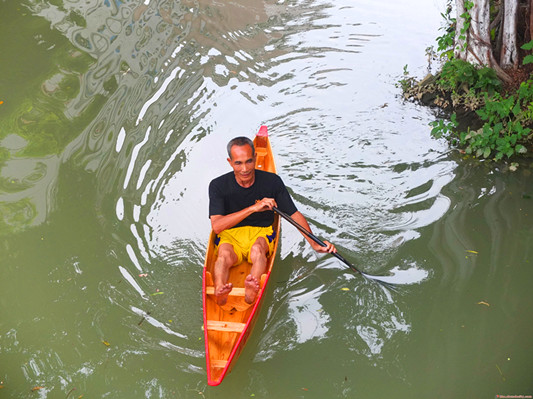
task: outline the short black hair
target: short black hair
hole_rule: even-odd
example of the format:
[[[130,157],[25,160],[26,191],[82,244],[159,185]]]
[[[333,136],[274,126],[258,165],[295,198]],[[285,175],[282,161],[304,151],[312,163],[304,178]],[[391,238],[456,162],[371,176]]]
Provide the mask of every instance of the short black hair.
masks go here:
[[[247,137],[241,136],[240,137],[236,137],[229,141],[228,145],[227,146],[227,150],[229,158],[231,159],[231,148],[234,146],[241,146],[248,145],[251,147],[252,151],[252,155],[255,155],[255,150],[254,145],[252,140]]]

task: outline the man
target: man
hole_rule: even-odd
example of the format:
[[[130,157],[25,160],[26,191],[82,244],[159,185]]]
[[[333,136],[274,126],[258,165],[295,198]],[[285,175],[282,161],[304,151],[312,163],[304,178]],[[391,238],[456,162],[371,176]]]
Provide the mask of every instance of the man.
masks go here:
[[[311,231],[306,219],[297,209],[281,178],[275,174],[255,169],[256,159],[255,149],[251,140],[245,137],[237,137],[229,142],[227,148],[229,158],[227,159],[233,171],[212,180],[209,186],[209,214],[213,231],[218,235],[218,251],[214,269],[214,281],[216,302],[221,306],[225,304],[233,286],[228,281],[230,267],[241,263],[245,256],[252,265],[250,273],[245,280],[245,301],[250,304],[254,302],[260,288],[260,277],[266,271],[267,257],[272,251],[274,234],[272,226],[274,219],[273,206],[277,207],[291,216],[297,222]],[[337,252],[334,245],[326,241],[327,246],[323,247],[306,237],[308,241],[315,251],[323,253]]]

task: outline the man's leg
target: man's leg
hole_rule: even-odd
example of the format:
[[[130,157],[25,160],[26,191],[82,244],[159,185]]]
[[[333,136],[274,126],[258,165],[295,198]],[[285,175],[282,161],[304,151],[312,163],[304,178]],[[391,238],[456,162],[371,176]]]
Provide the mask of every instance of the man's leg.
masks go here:
[[[237,260],[237,256],[235,253],[232,245],[227,243],[222,243],[218,249],[218,253],[214,268],[214,280],[216,301],[218,305],[222,306],[227,303],[228,296],[234,286],[230,283],[228,283],[229,273],[229,269],[234,265]]]
[[[250,274],[245,278],[245,302],[252,304],[254,302],[259,291],[261,275],[266,272],[268,245],[266,239],[263,237],[259,237],[252,246],[250,250],[250,259],[252,262],[252,266]]]

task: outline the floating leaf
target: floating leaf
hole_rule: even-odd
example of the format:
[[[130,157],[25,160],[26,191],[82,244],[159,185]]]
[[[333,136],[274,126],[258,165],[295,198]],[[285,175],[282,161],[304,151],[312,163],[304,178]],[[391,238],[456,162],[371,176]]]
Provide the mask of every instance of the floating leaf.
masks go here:
[[[350,289],[345,287],[340,289],[343,291],[349,291]]]
[[[481,301],[476,304],[480,305],[484,305],[488,307],[490,307],[490,304],[486,302],[482,301]]]
[[[478,252],[473,250],[467,250],[465,251],[473,254],[478,254]]]
[[[105,346],[109,347],[110,345],[111,344],[107,341],[103,340],[102,342]]]
[[[34,392],[45,388],[41,386],[36,386],[32,388],[31,391]]]
[[[499,366],[497,365],[499,364],[496,364],[496,368],[497,368],[501,376],[502,380],[502,381],[506,381],[506,379],[501,370]]]
[[[76,388],[74,387],[67,393],[66,398],[68,399],[68,398],[72,392],[76,390]]]
[[[164,294],[164,292],[157,292],[150,294],[151,296],[160,295]]]

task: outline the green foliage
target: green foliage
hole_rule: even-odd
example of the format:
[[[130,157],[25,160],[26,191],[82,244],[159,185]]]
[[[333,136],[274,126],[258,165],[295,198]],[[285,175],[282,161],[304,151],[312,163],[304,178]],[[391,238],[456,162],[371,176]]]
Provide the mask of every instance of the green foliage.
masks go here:
[[[403,78],[399,80],[397,86],[401,87],[402,91],[405,92],[412,87],[415,83],[415,78],[410,76],[409,72],[408,71],[408,65],[406,64],[403,69]]]
[[[442,89],[449,91],[455,92],[463,87],[467,91],[475,82],[475,77],[476,71],[474,66],[464,61],[458,59],[454,59],[444,64],[440,75],[439,84]]]
[[[440,119],[430,123],[430,126],[432,126],[431,134],[436,138],[444,137],[449,138],[457,128],[458,126],[455,113],[453,113],[450,118],[450,121],[446,121],[442,119]]]
[[[453,8],[451,1],[448,1],[446,13],[441,13],[441,15],[444,19],[445,23],[444,27],[439,28],[445,33],[441,36],[437,37],[437,52],[441,54],[441,58],[444,58],[450,61],[453,57],[453,47],[454,43],[455,29],[456,19],[451,16]]]
[[[487,92],[490,94],[497,92],[501,89],[501,83],[493,69],[486,67],[478,69],[468,62],[458,59],[452,59],[443,65],[438,83],[441,89],[454,93],[461,92],[468,93],[472,88],[476,93]]]
[[[461,50],[465,51],[466,50],[468,41],[466,40],[467,38],[467,34],[470,28],[471,24],[472,18],[469,12],[474,6],[474,3],[471,1],[465,1],[464,5],[466,10],[462,15],[461,13],[460,18],[464,19],[464,24],[461,30],[460,29],[459,39],[464,41],[463,49]]]
[[[522,82],[517,92],[518,100],[517,100],[520,105],[521,109],[521,113],[516,118],[524,125],[533,125],[533,81],[531,79],[525,82]]]
[[[441,53],[441,57],[449,60],[453,58],[454,30],[448,30],[444,35],[437,37],[437,51]]]
[[[477,157],[489,158],[492,154],[495,160],[500,160],[505,156],[509,158],[518,153],[524,153],[527,151],[525,147],[522,143],[530,131],[530,128],[525,128],[515,119],[511,118],[512,112],[509,108],[509,102],[501,108],[496,107],[493,114],[487,115],[489,119],[493,119],[493,123],[485,122],[482,128],[476,131],[460,133],[460,144],[465,146],[465,150],[467,154],[473,154]],[[500,121],[501,115],[503,117]]]
[[[522,49],[527,50],[533,50],[533,40],[521,46]]]
[[[533,50],[533,40],[531,40],[531,41],[521,46],[522,49],[529,51]],[[533,63],[533,55],[530,54],[525,57],[524,58],[523,63],[524,65],[528,64]]]
[[[524,57],[523,63],[524,65],[528,64],[533,63],[533,55],[526,55],[528,56]]]
[[[437,38],[438,49],[448,60],[443,66],[436,83],[438,95],[444,95],[445,100],[440,102],[441,107],[452,104],[456,108],[459,104],[466,109],[475,110],[483,123],[482,127],[476,130],[460,131],[456,113],[452,114],[449,120],[438,120],[431,123],[431,135],[437,138],[444,137],[453,144],[464,148],[465,153],[476,157],[491,158],[499,160],[527,152],[526,143],[530,143],[533,138],[533,79],[522,83],[516,93],[501,95],[502,85],[494,70],[490,68],[478,68],[468,62],[453,58],[454,39],[467,43],[467,37],[472,21],[471,11],[474,5],[473,1],[465,1],[465,12],[458,17],[464,21],[464,25],[454,38],[456,21],[450,17],[451,4],[448,0],[448,12],[442,15],[446,22],[445,34]],[[533,40],[520,47],[524,50],[533,52]],[[533,63],[533,53],[524,57],[523,65]],[[492,30],[491,37],[495,36],[496,31]],[[493,13],[498,12],[495,7]]]
[[[491,95],[485,94],[485,105],[476,112],[484,122],[483,127],[475,131],[457,132],[456,114],[453,114],[449,123],[440,120],[431,123],[433,136],[438,137],[444,136],[448,138],[457,140],[458,144],[464,147],[466,153],[479,157],[487,158],[492,157],[497,161],[505,157],[510,158],[516,154],[525,154],[527,150],[524,144],[530,137],[531,130],[527,125],[533,123],[533,79],[527,82],[523,82],[515,95],[503,96],[498,93]]]
[[[491,95],[501,90],[502,86],[501,82],[498,77],[494,69],[488,67],[484,67],[476,70],[477,80],[473,88],[482,92],[486,92]]]

